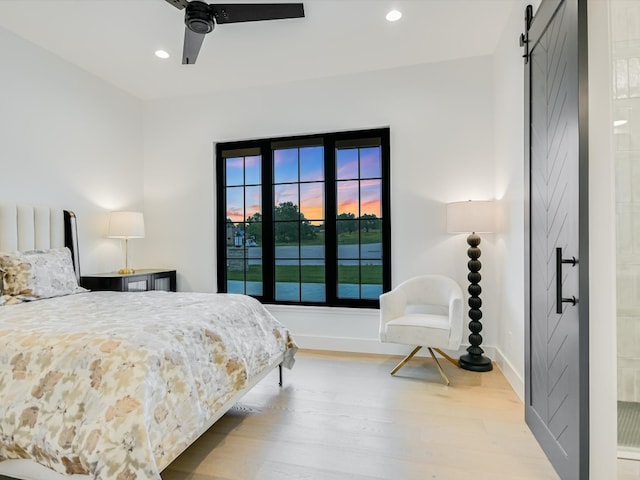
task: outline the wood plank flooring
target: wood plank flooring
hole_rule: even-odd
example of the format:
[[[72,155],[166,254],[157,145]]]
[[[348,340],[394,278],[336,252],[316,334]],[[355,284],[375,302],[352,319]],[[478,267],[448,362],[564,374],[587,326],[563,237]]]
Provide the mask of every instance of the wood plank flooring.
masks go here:
[[[499,371],[475,373],[457,369],[445,361],[441,363],[451,381],[451,387],[444,386],[431,359],[415,358],[393,378],[388,373],[400,359],[396,357],[310,351],[299,351],[294,369],[284,371],[284,388],[278,388],[276,370],[259,384],[236,406],[163,472],[162,480],[391,480],[436,479],[440,480],[525,479],[538,480],[558,478],[523,421],[523,406]],[[618,460],[618,480],[640,479],[640,461]],[[1,475],[0,480],[12,480]]]
[[[618,459],[617,464],[618,469],[617,480],[636,480],[640,479],[640,461],[636,460]]]
[[[494,480],[498,478],[541,480],[558,478],[524,422],[523,406],[500,372],[476,373],[458,369],[446,361],[441,363],[451,381],[451,387],[444,386],[432,359],[415,358],[393,377],[388,374],[398,361],[399,357],[308,351],[299,351],[293,371],[284,370],[284,387],[277,387],[277,371],[268,376],[162,473],[163,480],[372,480],[455,479]]]

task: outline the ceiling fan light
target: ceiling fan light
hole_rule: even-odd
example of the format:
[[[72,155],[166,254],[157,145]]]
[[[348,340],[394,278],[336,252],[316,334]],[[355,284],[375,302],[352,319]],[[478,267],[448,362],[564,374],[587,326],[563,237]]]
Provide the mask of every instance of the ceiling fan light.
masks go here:
[[[400,11],[396,10],[392,10],[387,13],[386,18],[389,22],[394,22],[398,20],[402,17],[402,13]]]

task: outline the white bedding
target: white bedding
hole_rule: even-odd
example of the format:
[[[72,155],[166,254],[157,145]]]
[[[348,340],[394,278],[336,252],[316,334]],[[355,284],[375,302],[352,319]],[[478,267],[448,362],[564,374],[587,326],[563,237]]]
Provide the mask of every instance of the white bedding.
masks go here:
[[[284,355],[283,365],[291,368],[296,347],[287,329],[274,319],[256,299],[241,295],[157,292],[90,292],[0,307],[0,459],[29,458],[60,473],[77,473],[103,480],[160,480],[159,472],[201,433],[222,406],[238,391]]]

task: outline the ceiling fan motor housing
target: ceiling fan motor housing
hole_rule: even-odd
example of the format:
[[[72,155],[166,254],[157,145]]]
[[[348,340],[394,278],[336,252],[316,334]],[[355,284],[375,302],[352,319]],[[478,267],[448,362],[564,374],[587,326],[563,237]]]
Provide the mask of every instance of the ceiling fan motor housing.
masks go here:
[[[215,24],[213,15],[208,4],[200,1],[190,1],[186,8],[185,15],[185,25],[192,31],[199,34],[206,34],[213,31]]]

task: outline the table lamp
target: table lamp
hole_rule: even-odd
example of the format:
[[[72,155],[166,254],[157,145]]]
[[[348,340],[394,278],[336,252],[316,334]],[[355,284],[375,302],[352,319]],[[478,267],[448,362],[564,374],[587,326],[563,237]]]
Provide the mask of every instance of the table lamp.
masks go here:
[[[145,234],[144,220],[142,212],[121,211],[111,212],[109,217],[108,238],[120,238],[125,240],[125,267],[118,271],[119,274],[131,274],[136,272],[129,267],[128,258],[128,240],[131,238],[144,238]]]

